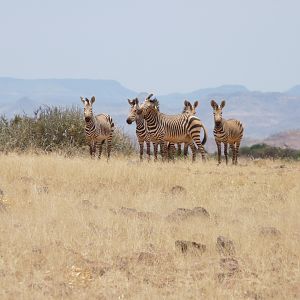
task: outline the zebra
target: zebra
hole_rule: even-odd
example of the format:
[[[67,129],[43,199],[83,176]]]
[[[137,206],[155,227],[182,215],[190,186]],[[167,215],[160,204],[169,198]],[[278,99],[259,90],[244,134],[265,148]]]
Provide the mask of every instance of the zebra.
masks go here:
[[[236,165],[237,161],[240,143],[243,136],[243,126],[241,122],[234,119],[230,119],[226,120],[222,118],[222,110],[226,103],[224,99],[219,106],[215,101],[216,100],[211,100],[211,105],[213,109],[215,127],[214,125],[214,135],[218,151],[218,164],[222,163],[221,162],[221,143],[225,144],[224,145],[224,152],[226,163],[227,165],[228,163],[227,148],[229,143],[232,153],[232,163]]]
[[[95,101],[94,95],[90,100],[87,98],[80,97],[82,102],[84,106],[85,132],[86,138],[89,143],[90,153],[91,157],[95,157],[97,145],[99,149],[99,153],[98,158],[100,158],[102,153],[102,147],[105,140],[107,144],[107,159],[110,158],[112,138],[113,133],[114,129],[114,124],[112,119],[110,115],[106,114],[101,114],[94,116],[92,106]]]
[[[147,148],[148,162],[150,159],[150,148],[151,142],[153,143],[154,151],[154,159],[157,160],[158,149],[158,145],[155,140],[151,140],[151,137],[147,129],[147,125],[141,113],[137,113],[139,109],[139,102],[138,98],[136,98],[132,100],[128,99],[128,103],[132,106],[130,110],[129,115],[126,121],[128,124],[132,124],[132,122],[136,121],[136,133],[140,147],[140,160],[142,160],[144,147],[144,140],[146,143]],[[155,109],[159,110],[159,103],[157,100],[155,103]],[[160,146],[161,154],[163,151],[162,147],[160,144],[161,148]]]
[[[184,105],[182,113],[188,113],[191,115],[196,115],[196,108],[199,104],[198,100],[197,102],[196,100],[193,105],[187,100],[185,100],[184,103]],[[186,142],[184,145],[184,157],[186,160],[188,153],[188,145]],[[181,144],[179,143],[176,145],[178,146],[177,151],[177,155],[180,156],[181,156],[182,151],[181,150]],[[173,156],[175,152],[175,147],[172,147],[172,149],[170,149],[171,147],[170,143],[168,146],[168,151],[172,153],[171,156]],[[204,130],[206,130],[204,126]],[[204,142],[203,147],[205,143],[206,142]]]
[[[196,144],[201,153],[203,162],[205,159],[205,151],[202,144],[206,142],[207,137],[206,135],[206,131],[204,131],[204,137],[202,143],[200,140],[200,129],[204,127],[201,121],[195,116],[190,115],[189,113],[185,113],[177,115],[167,115],[162,113],[158,110],[156,108],[157,99],[150,99],[154,94],[150,94],[145,100],[138,111],[138,113],[142,113],[147,124],[147,128],[151,139],[162,145],[164,150],[164,154],[166,154],[167,147],[166,142],[175,143],[188,143],[192,150],[192,160],[195,161],[196,153]]]
[[[148,160],[149,162],[150,158],[150,137],[148,133],[145,121],[142,115],[137,113],[139,102],[138,98],[136,98],[132,100],[128,99],[128,102],[131,108],[130,109],[129,115],[126,121],[129,124],[133,124],[131,123],[136,122],[136,134],[137,138],[140,148],[140,160],[142,161],[143,159],[144,143],[146,143]]]

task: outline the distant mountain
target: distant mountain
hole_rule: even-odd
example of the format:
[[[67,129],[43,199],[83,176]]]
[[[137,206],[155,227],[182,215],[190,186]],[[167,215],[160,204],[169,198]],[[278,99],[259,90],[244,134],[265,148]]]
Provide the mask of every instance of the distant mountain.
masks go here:
[[[111,107],[115,107],[124,102],[123,108],[126,105],[125,100],[128,96],[130,98],[135,96],[136,92],[129,90],[116,81],[112,80],[69,79],[48,79],[28,80],[9,78],[0,78],[0,107],[1,113],[5,113],[9,116],[16,112],[14,108],[16,104],[20,104],[20,99],[31,104],[34,107],[41,105],[58,105],[62,106],[71,105],[80,105],[80,96],[89,97],[96,95],[95,110],[105,110]],[[20,105],[20,113],[22,111]]]
[[[249,91],[246,87],[239,85],[225,85],[215,88],[200,89],[187,93],[174,93],[166,95],[155,95],[160,102],[160,111],[170,114],[177,114],[182,111],[184,99],[192,101],[199,100],[200,104],[197,110],[197,114],[209,130],[210,144],[214,147],[212,132],[213,128],[213,118],[210,100],[214,99],[218,102],[225,98],[226,104],[223,114],[224,118],[237,118],[243,122],[245,129],[245,136],[244,143],[249,143],[249,138],[261,140],[276,133],[300,128],[300,85],[295,87],[284,93]],[[129,110],[127,98],[139,97],[141,102],[149,92],[135,92],[123,86],[118,82],[113,80],[67,79],[48,79],[28,80],[9,78],[0,78],[0,115],[5,114],[10,117],[17,113],[31,113],[40,105],[70,106],[75,105],[81,107],[80,96],[89,97],[96,95],[95,112],[105,112],[112,115],[116,124],[134,135],[134,125],[129,126],[125,121]]]
[[[182,110],[184,99],[189,99],[190,101],[199,100],[200,104],[197,110],[197,114],[211,132],[213,128],[213,120],[212,109],[210,105],[210,100],[214,99],[219,103],[222,99],[226,99],[226,105],[223,111],[223,117],[228,119],[231,118],[237,118],[244,124],[245,130],[245,136],[260,138],[264,138],[277,132],[300,128],[300,123],[299,119],[300,111],[300,96],[296,97],[283,93],[267,93],[251,91],[239,86],[223,86],[221,88],[211,89],[208,94],[207,90],[200,90],[188,93],[166,95],[158,97],[161,103],[162,111],[168,111],[173,114],[177,113]]]
[[[291,96],[300,96],[300,85],[297,85],[287,91],[286,93]]]
[[[272,135],[269,137],[263,140],[263,142],[269,145],[278,147],[283,148],[290,148],[298,150],[300,150],[300,130],[289,130],[291,131],[282,132]]]

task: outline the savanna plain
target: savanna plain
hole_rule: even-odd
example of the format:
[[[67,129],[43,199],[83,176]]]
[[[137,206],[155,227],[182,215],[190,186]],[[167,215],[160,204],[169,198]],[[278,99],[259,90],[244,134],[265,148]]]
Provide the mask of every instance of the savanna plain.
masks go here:
[[[252,160],[241,159],[238,166],[225,165],[217,166],[215,159],[211,158],[205,163],[180,160],[173,163],[138,161],[137,157],[112,157],[108,163],[105,158],[99,161],[84,157],[67,158],[57,155],[13,154],[0,154],[0,299],[7,299],[300,299],[300,163],[280,160]]]

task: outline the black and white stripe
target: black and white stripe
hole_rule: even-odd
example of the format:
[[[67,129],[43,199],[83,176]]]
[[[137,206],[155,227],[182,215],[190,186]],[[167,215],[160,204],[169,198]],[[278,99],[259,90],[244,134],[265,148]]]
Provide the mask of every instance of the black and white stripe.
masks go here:
[[[213,109],[215,126],[214,127],[214,135],[217,146],[218,152],[218,163],[221,164],[221,143],[225,144],[224,145],[224,154],[227,165],[228,161],[228,154],[227,149],[229,144],[232,151],[232,163],[237,165],[237,160],[238,156],[240,143],[243,136],[243,131],[244,131],[242,123],[239,121],[234,119],[230,119],[226,120],[222,118],[222,110],[225,105],[224,99],[219,106],[214,100],[211,100],[211,105]]]
[[[114,129],[114,124],[112,119],[110,115],[106,114],[101,114],[94,116],[92,108],[92,104],[96,101],[94,96],[90,99],[81,97],[81,101],[83,102],[84,106],[85,131],[86,138],[89,144],[91,157],[95,156],[97,146],[99,150],[98,158],[100,158],[102,153],[102,146],[106,140],[107,146],[107,158],[109,159],[110,157],[112,141],[112,137]]]
[[[144,147],[144,143],[146,143],[147,152],[148,160],[150,160],[150,137],[147,131],[147,129],[145,121],[142,115],[141,114],[137,114],[138,104],[139,103],[138,98],[136,98],[132,100],[128,99],[128,102],[131,108],[128,116],[127,120],[126,120],[128,124],[132,124],[134,121],[136,124],[136,134],[140,149],[140,160],[144,159],[143,158]]]
[[[147,129],[151,139],[152,140],[161,145],[164,150],[165,156],[167,152],[167,142],[175,144],[180,143],[186,143],[192,148],[192,159],[195,160],[196,154],[196,149],[200,150],[203,160],[205,160],[205,152],[200,137],[200,130],[204,127],[201,121],[196,117],[187,113],[176,115],[165,115],[155,108],[157,101],[156,99],[151,100],[152,94],[145,99],[144,104],[142,104],[138,113],[142,113],[147,124]],[[206,142],[206,132],[204,131],[205,136],[202,142]]]

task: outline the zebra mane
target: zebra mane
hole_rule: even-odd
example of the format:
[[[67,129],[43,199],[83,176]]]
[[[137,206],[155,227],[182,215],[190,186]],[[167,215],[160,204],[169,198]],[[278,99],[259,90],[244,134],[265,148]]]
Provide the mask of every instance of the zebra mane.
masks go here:
[[[159,100],[158,102],[157,98],[154,98],[152,101],[153,104],[154,102],[154,106],[157,110],[158,112],[159,110]]]

